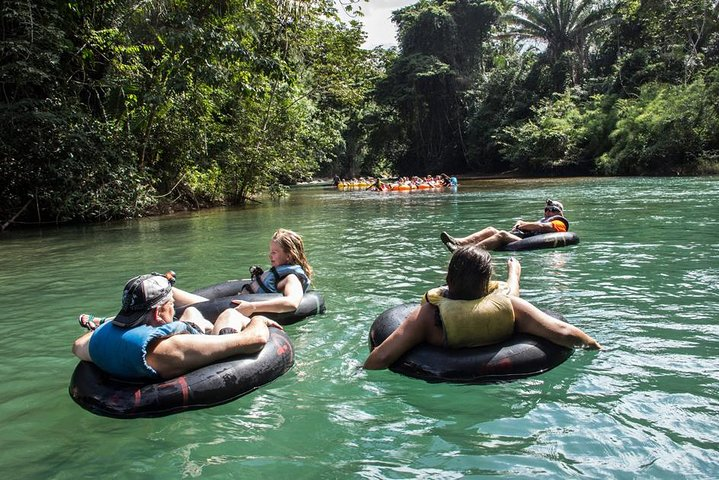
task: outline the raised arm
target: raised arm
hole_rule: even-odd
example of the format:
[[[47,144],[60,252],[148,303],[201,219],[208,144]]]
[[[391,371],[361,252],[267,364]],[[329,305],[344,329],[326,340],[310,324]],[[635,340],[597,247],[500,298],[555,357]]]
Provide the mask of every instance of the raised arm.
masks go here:
[[[521,266],[520,262],[513,257],[510,257],[507,263],[508,272],[507,275],[507,283],[510,289],[509,294],[515,296],[520,296],[520,287],[519,285],[521,273]]]
[[[556,344],[570,348],[582,347],[594,349],[602,349],[601,345],[594,339],[578,328],[570,324],[555,318],[540,310],[525,300],[518,297],[512,296],[511,299],[512,305],[515,315],[515,327],[516,331],[532,334],[547,339]]]

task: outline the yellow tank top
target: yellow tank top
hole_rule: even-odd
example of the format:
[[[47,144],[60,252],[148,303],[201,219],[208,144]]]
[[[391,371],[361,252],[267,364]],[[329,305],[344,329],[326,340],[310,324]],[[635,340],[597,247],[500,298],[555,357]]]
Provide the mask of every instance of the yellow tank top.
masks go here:
[[[422,303],[426,301],[438,307],[444,331],[446,345],[451,348],[457,348],[483,346],[500,342],[511,336],[514,330],[514,314],[510,299],[508,295],[509,287],[505,282],[490,282],[490,294],[476,300],[454,300],[446,297],[447,287],[440,287],[428,291],[423,298]]]

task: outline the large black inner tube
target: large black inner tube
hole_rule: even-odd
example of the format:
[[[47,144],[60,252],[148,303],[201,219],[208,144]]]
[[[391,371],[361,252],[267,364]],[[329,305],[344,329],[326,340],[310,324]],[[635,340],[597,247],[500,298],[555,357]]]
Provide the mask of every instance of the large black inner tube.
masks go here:
[[[573,353],[572,349],[562,347],[542,338],[524,334],[516,334],[504,342],[488,346],[457,349],[444,348],[423,344],[415,347],[390,366],[391,371],[430,382],[444,382],[476,384],[510,380],[536,375],[547,371],[564,362]],[[417,304],[402,304],[391,308],[379,315],[372,325],[369,334],[370,351],[383,342],[404,320]],[[554,312],[546,312],[556,318],[563,319],[561,315]]]
[[[205,302],[201,302],[191,305],[196,308],[207,318],[216,318],[223,310],[236,306],[231,300],[242,300],[250,302],[264,300],[283,296],[279,293],[263,294],[239,294],[243,286],[251,281],[247,280],[230,280],[221,283],[201,288],[191,292],[209,299]],[[289,325],[304,319],[309,316],[325,313],[326,309],[323,296],[317,292],[311,290],[305,293],[297,309],[293,312],[277,313],[261,313],[265,316],[276,321],[282,325]],[[183,306],[176,309],[176,315],[179,317],[187,306]]]
[[[497,250],[502,251],[519,251],[537,249],[555,248],[578,244],[580,239],[577,234],[573,232],[553,232],[531,236],[508,244]]]
[[[295,311],[282,313],[262,312],[260,314],[276,321],[282,325],[289,325],[304,319],[308,316],[325,313],[324,298],[319,294],[311,291],[304,294],[300,304]],[[283,294],[242,294],[213,299],[203,302],[196,303],[190,306],[197,308],[205,318],[216,318],[222,311],[237,306],[231,300],[242,300],[250,302],[260,301],[266,299],[281,297]],[[176,308],[176,316],[181,316],[187,306]]]
[[[294,365],[294,349],[288,336],[281,330],[271,328],[269,341],[262,350],[256,354],[231,357],[172,379],[148,383],[135,383],[114,378],[90,362],[81,361],[74,370],[69,387],[70,397],[83,408],[97,415],[118,418],[160,417],[183,411],[205,408],[230,402],[253,391],[286,373]]]

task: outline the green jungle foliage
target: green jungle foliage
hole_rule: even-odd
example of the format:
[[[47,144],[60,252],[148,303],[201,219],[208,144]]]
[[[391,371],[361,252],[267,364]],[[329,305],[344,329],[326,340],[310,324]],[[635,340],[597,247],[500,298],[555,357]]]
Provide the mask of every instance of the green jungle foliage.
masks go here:
[[[162,0],[135,2],[124,0],[4,0],[2,8],[0,130],[0,230],[14,224],[106,220],[182,208],[251,202],[262,192],[278,195],[290,184],[321,176],[340,176],[451,173],[563,175],[574,174],[694,174],[719,173],[719,0],[421,0],[392,14],[398,30],[396,49],[362,49],[361,0],[224,0],[219,2]]]

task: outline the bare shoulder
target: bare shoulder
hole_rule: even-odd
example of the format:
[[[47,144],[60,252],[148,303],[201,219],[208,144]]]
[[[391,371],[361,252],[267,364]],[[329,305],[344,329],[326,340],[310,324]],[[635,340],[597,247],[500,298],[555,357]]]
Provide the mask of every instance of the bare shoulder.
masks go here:
[[[290,273],[279,282],[278,285],[286,286],[290,285],[295,286],[299,286],[301,289],[301,283],[298,276],[294,273]]]
[[[298,303],[304,294],[304,290],[301,282],[298,276],[294,274],[290,274],[287,276],[278,283],[278,290],[283,292],[286,297],[294,297]]]
[[[438,307],[428,302],[424,302],[409,315],[415,314],[418,320],[433,323],[437,315],[437,311]]]

